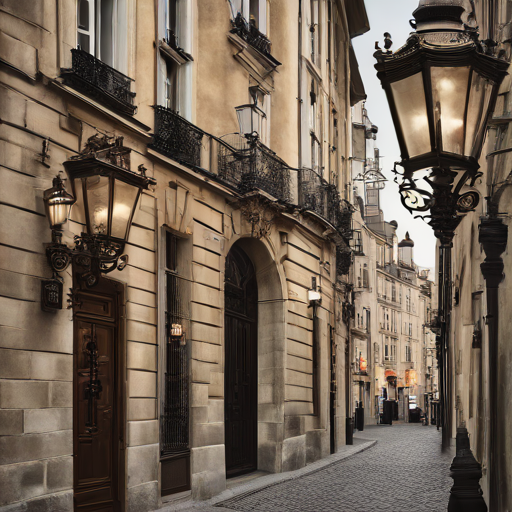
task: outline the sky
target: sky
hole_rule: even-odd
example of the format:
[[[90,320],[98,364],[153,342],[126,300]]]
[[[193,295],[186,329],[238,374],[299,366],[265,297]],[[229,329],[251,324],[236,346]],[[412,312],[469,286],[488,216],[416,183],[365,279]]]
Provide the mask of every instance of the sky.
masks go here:
[[[381,206],[386,221],[396,220],[398,224],[397,235],[399,241],[403,239],[407,230],[415,243],[414,254],[415,263],[420,266],[434,268],[435,264],[435,238],[431,227],[420,219],[416,219],[402,206],[398,191],[398,185],[393,182],[394,175],[391,171],[395,161],[401,161],[400,152],[386,97],[374,70],[375,60],[373,56],[376,40],[383,49],[384,32],[390,32],[393,43],[391,50],[396,51],[404,44],[412,29],[409,24],[413,12],[418,6],[418,0],[365,0],[371,30],[362,36],[354,38],[352,42],[358,61],[367,96],[366,107],[371,122],[379,127],[376,144],[380,151],[382,172],[388,180],[385,188],[381,193]]]

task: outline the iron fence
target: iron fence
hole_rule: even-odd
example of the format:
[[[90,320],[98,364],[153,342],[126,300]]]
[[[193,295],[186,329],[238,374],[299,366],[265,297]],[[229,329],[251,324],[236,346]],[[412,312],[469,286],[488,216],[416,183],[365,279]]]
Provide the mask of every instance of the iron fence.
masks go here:
[[[254,26],[246,21],[246,19],[239,12],[236,17],[232,22],[232,28],[231,32],[235,33],[250,45],[265,55],[270,57],[271,51],[271,43],[269,39]]]
[[[247,138],[238,134],[234,134],[219,144],[218,157],[218,177],[233,186],[242,194],[259,189],[271,195],[280,201],[285,202],[290,202],[290,171],[287,165],[273,152],[258,140],[253,138]]]
[[[154,106],[155,112],[155,130],[154,139],[151,147],[163,154],[181,163],[193,166],[200,166],[201,160],[201,151],[204,132],[172,110],[162,106]]]
[[[133,100],[135,93],[131,91],[131,83],[133,80],[80,48],[71,49],[72,55],[72,68],[63,70],[61,74],[66,84],[84,92],[101,103],[106,103],[116,109],[128,114],[133,115],[136,109]]]
[[[300,180],[299,206],[304,210],[312,211],[333,225],[346,243],[352,238],[352,209],[351,205],[340,197],[337,187],[335,185],[327,183],[317,172],[311,169],[304,168],[300,170],[299,174]]]
[[[184,335],[176,336],[174,331],[178,325],[183,329],[183,323],[188,317],[188,312],[182,289],[182,280],[176,273],[166,272],[167,309],[166,318],[167,341],[166,346],[166,364],[161,417],[161,454],[165,455],[182,451],[188,449],[189,445],[189,380],[187,347],[185,341]]]

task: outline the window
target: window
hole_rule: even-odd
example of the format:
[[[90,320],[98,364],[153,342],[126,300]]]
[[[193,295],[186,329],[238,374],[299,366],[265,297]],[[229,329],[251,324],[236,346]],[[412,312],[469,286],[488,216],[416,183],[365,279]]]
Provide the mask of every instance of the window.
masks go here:
[[[356,253],[363,253],[363,243],[361,230],[354,230],[353,232],[352,245],[353,251]]]
[[[106,64],[126,74],[127,70],[126,46],[126,0],[77,0],[77,45],[84,51],[94,56]]]
[[[384,353],[384,360],[387,361],[392,362],[396,360],[396,347],[395,340],[390,338],[391,337],[386,336],[385,338]]]
[[[161,430],[160,443],[160,451],[162,459],[162,472],[172,471],[172,464],[168,465],[166,461],[189,457],[189,397],[188,356],[186,339],[188,324],[188,294],[189,282],[185,277],[185,263],[187,259],[183,252],[183,245],[185,241],[169,231],[165,231],[165,267],[164,271],[166,288],[165,297],[165,344],[163,353],[165,368],[163,387],[160,423]],[[167,492],[162,489],[162,494],[169,494],[178,490]],[[190,481],[182,483],[189,489]],[[187,472],[186,480],[190,480]]]
[[[395,282],[392,282],[391,289],[391,299],[394,303],[395,302],[397,301],[396,284]]]
[[[411,289],[409,288],[407,288],[406,293],[406,311],[409,312],[411,311]]]
[[[321,130],[322,122],[321,124],[322,115],[321,104],[319,94],[319,87],[315,80],[312,79],[310,85],[310,99],[309,120],[309,124],[311,143],[311,168],[321,176],[323,173],[322,147],[321,142],[322,137]]]
[[[231,13],[232,19],[235,19],[240,14],[243,18],[260,32],[267,35],[267,0],[229,0],[231,9]]]
[[[310,7],[309,28],[311,36],[310,39],[310,45],[311,61],[318,65],[319,63],[319,56],[320,52],[319,43],[320,39],[319,34],[319,0],[310,0]]]
[[[192,68],[186,64],[193,60],[190,54],[192,41],[191,20],[191,6],[189,0],[163,0],[159,4],[159,25],[158,23],[160,56],[159,63],[159,78],[157,86],[158,104],[176,112],[186,119],[191,120],[191,86]]]
[[[368,288],[369,286],[369,274],[368,269],[366,264],[364,264],[363,271],[363,286],[364,288]]]
[[[412,360],[411,346],[407,345],[405,347],[405,361],[407,362],[411,362]]]

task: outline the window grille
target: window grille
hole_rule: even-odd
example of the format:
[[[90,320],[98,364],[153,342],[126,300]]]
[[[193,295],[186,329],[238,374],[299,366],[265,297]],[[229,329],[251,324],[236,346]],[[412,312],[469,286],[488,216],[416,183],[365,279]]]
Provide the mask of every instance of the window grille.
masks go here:
[[[166,284],[166,343],[164,388],[161,419],[161,455],[168,455],[189,450],[189,383],[187,347],[185,337],[184,325],[188,317],[185,299],[184,287],[187,283],[178,272],[178,255],[179,241],[175,235],[166,232],[166,270],[165,274]]]

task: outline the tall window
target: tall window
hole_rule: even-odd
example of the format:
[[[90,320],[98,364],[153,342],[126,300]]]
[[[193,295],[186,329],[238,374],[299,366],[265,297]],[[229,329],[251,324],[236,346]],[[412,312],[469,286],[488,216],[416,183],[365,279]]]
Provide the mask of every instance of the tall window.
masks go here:
[[[412,360],[412,356],[411,347],[410,345],[406,345],[405,348],[405,361],[407,362],[411,362]]]
[[[188,63],[194,59],[190,54],[192,44],[191,23],[192,18],[190,0],[163,0],[159,5],[159,25],[158,23],[160,56],[159,65],[160,78],[158,82],[158,104],[177,112],[183,117],[190,119],[191,113],[191,93],[189,85],[192,71]]]
[[[310,39],[310,43],[311,61],[318,65],[319,63],[319,55],[320,51],[319,44],[320,39],[319,34],[319,0],[310,0],[310,9],[309,30],[311,35]]]
[[[77,44],[80,48],[108,65],[126,73],[126,5],[126,0],[77,0]]]
[[[311,168],[320,175],[322,175],[323,166],[322,157],[322,149],[321,142],[322,138],[321,131],[321,120],[322,118],[321,103],[319,95],[319,87],[315,80],[312,79],[310,85],[310,100],[309,123],[311,142]]]
[[[384,359],[385,361],[394,362],[396,359],[396,347],[395,340],[387,336],[385,337],[384,354]]]
[[[183,240],[179,238],[170,232],[165,231],[165,280],[166,288],[165,321],[165,346],[164,363],[165,369],[160,422],[161,433],[160,440],[161,444],[162,472],[171,475],[178,471],[185,474],[166,489],[162,488],[162,495],[179,492],[190,488],[189,466],[189,397],[188,354],[186,341],[188,322],[188,280],[184,279],[184,260],[182,248]],[[170,477],[165,477],[165,481],[170,483],[174,480]]]

